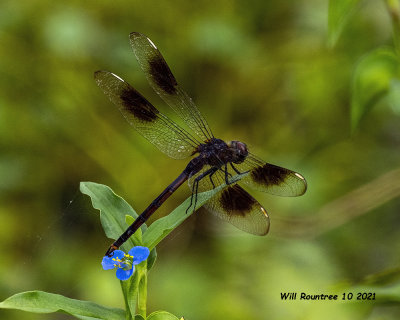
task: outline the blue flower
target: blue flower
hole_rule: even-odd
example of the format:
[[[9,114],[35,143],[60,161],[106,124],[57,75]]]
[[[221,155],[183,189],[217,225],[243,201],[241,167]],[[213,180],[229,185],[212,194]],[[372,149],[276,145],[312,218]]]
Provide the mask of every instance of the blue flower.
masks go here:
[[[149,255],[150,251],[147,247],[137,246],[129,250],[128,254],[121,250],[116,250],[113,252],[113,256],[109,257],[108,256],[104,256],[101,264],[104,270],[107,270],[117,268],[116,275],[119,280],[126,280],[130,278],[133,273],[135,269],[134,265],[136,265],[147,259]]]

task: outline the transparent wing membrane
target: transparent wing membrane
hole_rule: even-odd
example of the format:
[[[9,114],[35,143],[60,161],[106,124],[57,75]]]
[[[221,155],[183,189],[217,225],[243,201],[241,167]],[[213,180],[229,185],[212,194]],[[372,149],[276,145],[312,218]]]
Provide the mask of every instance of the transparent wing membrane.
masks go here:
[[[230,223],[239,229],[246,232],[257,235],[264,235],[268,233],[270,224],[268,214],[258,201],[249,194],[235,182],[223,189],[206,203],[204,207],[218,217]],[[193,192],[200,192],[210,190],[225,183],[227,178],[223,170],[216,171],[212,176],[208,175],[204,176],[201,180],[198,180],[198,189],[195,180],[201,176],[211,168],[207,165],[201,172],[190,178],[189,185]],[[228,178],[229,181],[239,181],[240,177],[232,170],[227,167],[229,173]]]
[[[160,52],[151,40],[144,35],[136,32],[130,33],[130,41],[135,55],[141,67],[144,72],[149,83],[158,95],[179,115],[188,126],[198,137],[202,141],[206,141],[213,137],[212,133],[207,123],[190,97],[179,86],[175,78]]]
[[[114,103],[129,123],[141,134],[152,143],[161,151],[172,158],[179,159],[183,159],[188,157],[193,153],[197,146],[196,140],[186,131],[160,112],[137,91],[125,81],[111,72],[105,71],[97,71],[95,74],[95,81],[112,103]]]
[[[264,162],[253,155],[249,154],[245,161],[241,164],[234,166],[241,172],[250,172],[240,181],[253,189],[279,196],[286,196],[290,197],[303,195],[306,191],[307,185],[305,178],[300,174],[288,169]]]

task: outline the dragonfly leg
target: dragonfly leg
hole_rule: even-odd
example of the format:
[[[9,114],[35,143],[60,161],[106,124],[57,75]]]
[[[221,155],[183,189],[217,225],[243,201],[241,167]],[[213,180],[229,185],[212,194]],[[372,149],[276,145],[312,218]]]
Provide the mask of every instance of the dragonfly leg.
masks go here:
[[[198,187],[200,179],[199,181],[198,179],[196,186],[195,195],[195,199],[194,203],[193,212],[195,211],[197,203],[198,191]]]
[[[242,175],[250,172],[250,170],[244,171],[245,172],[240,172],[233,164],[231,161],[230,164],[232,168],[238,175]]]
[[[225,164],[224,167],[224,169],[220,169],[225,173],[225,181],[226,185],[230,185],[232,183],[229,180],[230,177],[231,179],[232,175],[232,174],[228,172],[227,164]]]
[[[191,195],[190,204],[186,210],[186,214],[187,214],[191,206],[192,206],[194,193],[196,184],[197,183],[196,178],[195,180],[192,187],[192,191]]]
[[[230,162],[230,164],[232,168],[237,174],[241,174],[241,172],[234,166],[232,162]]]
[[[234,166],[232,162],[230,162],[230,164],[233,170],[239,175],[245,174],[249,172],[250,172],[250,170],[244,171],[246,172],[241,172]]]
[[[215,173],[216,172],[212,172],[209,176],[210,181],[213,187],[214,190],[215,186],[215,185],[212,179],[212,177]]]
[[[192,192],[190,204],[188,208],[186,209],[186,213],[188,212],[191,207],[193,203],[193,198],[194,200],[194,206],[193,211],[195,211],[197,202],[197,198],[199,182],[205,177],[208,175],[209,176],[213,186],[214,189],[215,187],[215,186],[211,178],[211,176],[220,168],[216,167],[212,167],[204,172],[194,179],[194,182],[192,188]]]
[[[225,164],[225,168],[224,169],[220,168],[218,169],[220,170],[224,173],[225,177],[225,180],[226,184],[229,184],[229,179],[228,181],[226,176],[228,176],[228,178],[232,177],[232,175],[227,169]]]

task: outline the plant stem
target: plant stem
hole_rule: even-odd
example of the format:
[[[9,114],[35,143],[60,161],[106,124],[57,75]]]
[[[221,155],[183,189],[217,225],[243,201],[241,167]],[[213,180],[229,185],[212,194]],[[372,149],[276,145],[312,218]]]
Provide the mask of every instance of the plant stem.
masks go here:
[[[128,299],[128,295],[130,283],[126,281],[120,281],[121,287],[123,293],[125,305],[126,311],[126,320],[132,320],[132,317],[129,303]]]
[[[393,35],[394,44],[397,54],[400,55],[400,4],[399,0],[385,0],[392,21]]]
[[[140,278],[138,288],[138,289],[137,312],[145,319],[146,319],[146,315],[147,295],[147,261],[145,261],[141,267],[140,265],[139,274]]]

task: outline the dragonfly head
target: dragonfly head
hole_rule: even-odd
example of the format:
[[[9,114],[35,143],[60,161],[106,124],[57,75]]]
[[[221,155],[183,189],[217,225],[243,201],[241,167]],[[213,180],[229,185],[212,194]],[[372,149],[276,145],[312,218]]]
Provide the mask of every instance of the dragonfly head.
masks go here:
[[[242,142],[238,141],[232,141],[227,144],[232,152],[234,160],[231,162],[235,163],[239,163],[243,162],[246,158],[248,154],[248,150],[246,144]]]

